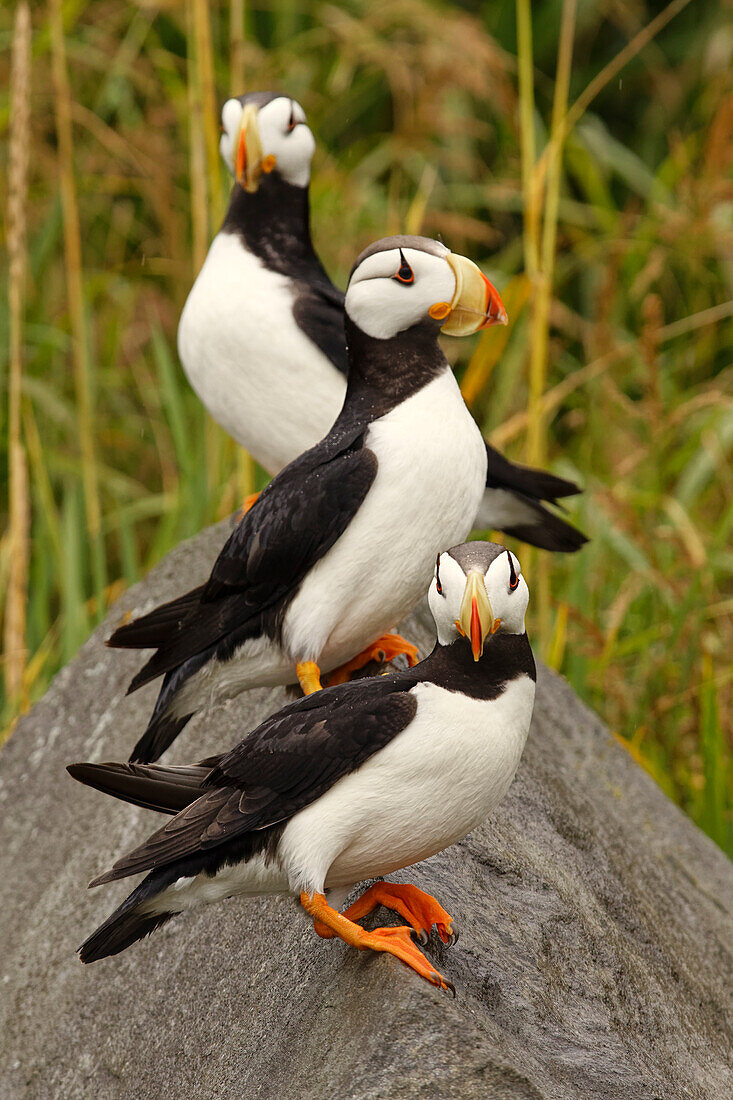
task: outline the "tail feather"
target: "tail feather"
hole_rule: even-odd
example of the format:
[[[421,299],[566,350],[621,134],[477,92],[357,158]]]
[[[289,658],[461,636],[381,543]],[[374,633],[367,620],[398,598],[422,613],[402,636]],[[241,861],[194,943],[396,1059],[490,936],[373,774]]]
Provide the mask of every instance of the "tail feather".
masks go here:
[[[134,943],[150,934],[169,920],[175,913],[151,914],[145,915],[134,911],[119,915],[117,911],[87,939],[78,950],[80,961],[87,964],[121,952]]]
[[[117,954],[154,931],[175,915],[175,911],[151,912],[146,903],[157,894],[165,884],[160,875],[153,873],[147,877],[122,903],[85,941],[78,950],[80,960],[86,964]]]
[[[172,815],[177,813],[198,798],[217,758],[201,764],[181,767],[167,767],[153,764],[121,763],[81,763],[69,765],[66,769],[72,777],[88,786],[134,805]]]
[[[529,544],[548,551],[566,553],[575,553],[588,542],[588,538],[576,528],[555,514],[543,508],[544,515],[541,521],[536,524],[522,524],[503,528],[505,533]]]
[[[169,671],[175,671],[175,665],[171,669],[165,650],[157,650],[133,677],[128,686],[126,694],[129,695]]]
[[[157,760],[162,754],[174,741],[193,715],[191,713],[175,717],[166,712],[157,716],[153,715],[149,724],[131,752],[129,759],[131,763],[146,763]]]
[[[487,487],[491,489],[508,489],[536,499],[554,502],[558,499],[578,494],[581,490],[574,482],[557,476],[546,471],[512,462],[486,443],[487,457]]]
[[[539,501],[512,490],[487,488],[474,524],[477,529],[495,529],[538,547],[549,551],[570,553],[579,550],[588,540],[584,535],[559,515]]]
[[[204,585],[202,585],[136,619],[117,628],[106,642],[108,646],[115,648],[131,648],[135,649],[158,648],[170,641],[172,635],[177,632],[188,615],[199,604]]]

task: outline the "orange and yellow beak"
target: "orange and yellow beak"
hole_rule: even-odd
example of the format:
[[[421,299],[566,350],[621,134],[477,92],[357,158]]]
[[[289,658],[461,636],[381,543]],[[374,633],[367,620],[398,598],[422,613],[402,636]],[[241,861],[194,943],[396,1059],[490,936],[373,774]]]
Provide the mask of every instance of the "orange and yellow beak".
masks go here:
[[[254,104],[247,104],[243,110],[237,142],[235,160],[235,179],[246,191],[253,193],[257,191],[262,174],[271,172],[277,163],[273,155],[264,156],[257,119],[258,109]]]
[[[479,570],[471,570],[468,575],[456,625],[462,635],[469,639],[475,662],[482,656],[485,638],[496,632],[501,624],[501,620],[494,618],[493,610],[485,586],[484,576]]]
[[[493,325],[506,325],[507,314],[498,291],[473,262],[465,257],[449,252],[445,257],[454,274],[456,283],[454,296],[450,303],[438,303],[430,309],[432,315],[439,318],[444,315],[447,319],[440,329],[444,334],[455,336],[464,336]],[[442,314],[438,307],[443,307]]]

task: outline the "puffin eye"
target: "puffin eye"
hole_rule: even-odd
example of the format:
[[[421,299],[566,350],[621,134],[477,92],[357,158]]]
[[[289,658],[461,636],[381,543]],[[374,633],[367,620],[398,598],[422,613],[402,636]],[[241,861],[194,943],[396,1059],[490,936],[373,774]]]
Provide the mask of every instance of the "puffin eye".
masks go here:
[[[509,559],[510,572],[509,589],[511,591],[515,590],[518,586],[519,578],[515,570],[513,560],[510,553],[507,551]]]
[[[296,127],[297,123],[295,119],[294,112],[294,105],[291,99],[291,104],[289,120],[287,128],[288,132],[290,132]]]
[[[394,279],[404,284],[412,284],[414,281],[414,274],[409,264],[405,258],[402,249],[399,250],[400,258],[400,268],[394,276]]]
[[[439,572],[440,554],[437,555],[436,562],[436,572],[435,576],[436,582],[436,587],[438,594],[443,595],[443,589],[440,580],[439,576]]]

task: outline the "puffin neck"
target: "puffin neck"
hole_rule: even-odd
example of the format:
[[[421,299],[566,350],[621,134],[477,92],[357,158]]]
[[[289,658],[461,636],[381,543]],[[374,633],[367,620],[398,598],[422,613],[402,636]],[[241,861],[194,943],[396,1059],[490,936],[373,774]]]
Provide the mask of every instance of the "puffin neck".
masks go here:
[[[524,674],[536,682],[536,666],[527,634],[511,634],[499,633],[487,640],[483,655],[478,662],[474,661],[470,647],[462,637],[445,646],[437,644],[432,652],[416,669],[422,671],[421,679],[425,679],[449,690],[454,690],[475,698],[493,699],[501,695],[506,684]]]
[[[236,233],[249,251],[260,259],[269,269],[290,277],[309,276],[316,269],[319,274],[325,274],[313,248],[310,232],[309,189],[288,183],[276,171],[262,177],[257,192],[247,193],[238,183],[234,184],[228,208],[220,232]]]
[[[439,327],[434,321],[421,322],[388,339],[377,339],[368,335],[345,314],[345,328],[349,366],[346,404],[352,407],[362,404],[373,409],[372,419],[384,414],[420,390],[450,367],[437,341]]]

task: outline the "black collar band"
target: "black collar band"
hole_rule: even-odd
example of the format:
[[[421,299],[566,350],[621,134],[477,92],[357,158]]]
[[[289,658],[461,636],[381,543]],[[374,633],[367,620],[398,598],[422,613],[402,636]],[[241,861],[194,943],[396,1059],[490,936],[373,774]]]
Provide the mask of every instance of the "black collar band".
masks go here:
[[[368,336],[345,314],[345,327],[349,365],[348,383],[345,407],[372,409],[369,420],[383,415],[420,390],[442,373],[450,368],[438,343],[439,324],[429,319],[399,333],[388,339],[378,339]]]
[[[238,235],[247,249],[261,260],[269,269],[294,279],[302,278],[312,282],[315,276],[327,278],[312,245],[310,230],[309,189],[287,183],[276,170],[260,179],[258,190],[253,193],[246,192],[238,183],[234,185],[221,231]]]
[[[449,645],[443,646],[437,643],[431,654],[411,672],[417,673],[416,679],[431,682],[442,688],[457,691],[475,699],[493,699],[500,696],[508,683],[522,675],[528,676],[532,681],[536,681],[536,665],[526,632],[522,634],[499,633],[486,640],[483,654],[478,662],[474,661],[470,646],[465,639],[459,638]]]

